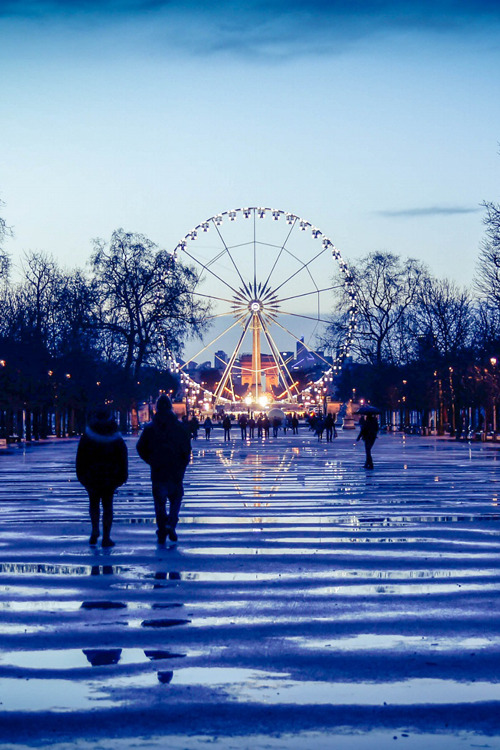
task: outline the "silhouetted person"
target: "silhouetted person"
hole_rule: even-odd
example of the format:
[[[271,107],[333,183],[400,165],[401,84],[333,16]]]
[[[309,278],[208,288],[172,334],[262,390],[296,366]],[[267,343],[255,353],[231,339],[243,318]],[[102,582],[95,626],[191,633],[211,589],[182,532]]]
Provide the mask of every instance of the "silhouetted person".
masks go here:
[[[242,439],[246,439],[247,435],[247,428],[248,418],[246,414],[241,414],[239,418],[238,422],[241,432],[241,437]]]
[[[326,433],[326,438],[327,442],[332,442],[334,437],[336,437],[335,421],[332,414],[330,412],[326,417],[324,422],[324,426]]]
[[[195,440],[197,439],[199,427],[200,425],[199,421],[195,415],[193,415],[189,423],[191,436]]]
[[[273,437],[277,438],[281,422],[281,421],[278,417],[274,417],[272,422],[273,430]]]
[[[373,446],[376,439],[379,427],[377,417],[373,414],[368,414],[360,423],[360,431],[357,438],[357,442],[361,439],[364,441],[366,457],[366,461],[363,468],[373,469],[373,462],[371,452]]]
[[[97,410],[79,441],[76,458],[76,473],[78,479],[88,492],[89,500],[89,511],[91,523],[91,534],[88,544],[95,545],[100,534],[99,526],[101,503],[103,510],[103,528],[102,547],[111,547],[115,545],[110,536],[113,518],[113,498],[115,490],[128,480],[128,454],[126,446],[116,423],[105,406]]]
[[[318,441],[322,440],[323,433],[325,428],[325,424],[324,420],[320,417],[318,417],[315,421],[315,433],[318,437]]]
[[[222,424],[224,431],[224,441],[229,441],[230,439],[230,433],[232,425],[230,417],[226,415],[223,420]]]
[[[299,421],[296,415],[295,414],[292,418],[291,422],[292,428],[292,433],[294,434],[298,434],[298,431]]]
[[[183,477],[190,458],[191,448],[189,436],[173,411],[171,401],[165,394],[158,399],[153,421],[145,427],[137,444],[138,455],[151,467],[152,491],[156,516],[158,544],[164,544],[167,535],[171,541],[177,541],[176,527],[183,494]],[[166,502],[168,498],[169,504],[169,514],[166,513]]]
[[[213,427],[213,423],[208,415],[204,421],[203,426],[205,430],[205,439],[208,440],[210,439],[210,434]]]
[[[254,439],[256,422],[252,416],[248,421],[249,437]]]
[[[269,437],[270,431],[270,423],[271,425],[269,418],[266,413],[263,419],[263,429],[265,437]]]
[[[257,427],[257,436],[258,438],[262,438],[264,425],[264,420],[261,414],[258,418],[256,423]]]

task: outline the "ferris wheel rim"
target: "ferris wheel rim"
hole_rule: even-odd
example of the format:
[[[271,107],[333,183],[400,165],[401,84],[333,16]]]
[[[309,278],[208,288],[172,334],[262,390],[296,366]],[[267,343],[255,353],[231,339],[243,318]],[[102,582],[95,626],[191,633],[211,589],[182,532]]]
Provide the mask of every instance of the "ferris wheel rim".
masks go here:
[[[344,287],[351,301],[350,305],[347,311],[348,321],[347,333],[336,357],[331,365],[325,362],[328,366],[319,378],[301,390],[299,395],[309,392],[315,387],[323,385],[326,378],[332,380],[334,375],[339,373],[345,360],[349,355],[356,326],[357,310],[354,280],[349,270],[348,263],[343,259],[339,250],[329,237],[309,221],[292,212],[269,207],[250,206],[231,209],[215,214],[201,222],[184,235],[173,250],[174,259],[178,257],[179,253],[184,253],[191,257],[187,251],[188,242],[196,240],[200,231],[204,233],[208,232],[212,226],[219,227],[227,218],[232,222],[241,217],[248,219],[252,216],[263,220],[269,213],[275,221],[279,221],[283,216],[292,229],[297,223],[302,231],[311,230],[314,240],[321,239],[323,250],[330,250],[333,259],[337,264],[344,279]],[[181,374],[181,382],[186,383],[199,388],[200,384],[182,371],[176,358],[171,355],[170,360],[175,372]],[[234,403],[234,400],[219,395],[217,400],[227,404]],[[214,395],[210,390],[201,388],[205,397],[210,398]],[[316,353],[312,348],[304,344],[307,350]],[[240,246],[253,244],[249,242]],[[202,264],[195,258],[195,262]]]

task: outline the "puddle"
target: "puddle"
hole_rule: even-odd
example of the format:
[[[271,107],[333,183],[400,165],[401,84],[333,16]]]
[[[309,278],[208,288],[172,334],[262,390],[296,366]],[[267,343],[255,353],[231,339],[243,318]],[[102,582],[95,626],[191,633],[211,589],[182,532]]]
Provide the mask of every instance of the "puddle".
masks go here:
[[[352,557],[366,557],[367,553],[365,549],[352,547],[342,550],[326,545],[318,546],[317,540],[312,537],[310,547],[284,547],[276,546],[264,548],[259,548],[251,546],[227,547],[214,546],[210,547],[195,547],[185,550],[186,558],[190,555],[202,555],[214,557],[221,556],[225,557],[232,556],[244,557],[255,556],[333,556],[338,557],[342,555]],[[430,557],[444,557],[448,559],[463,559],[463,552],[444,551],[438,548],[436,551],[428,547],[421,550],[412,548],[410,553],[412,558],[426,560]],[[375,548],[370,549],[370,558],[399,558],[402,554],[401,550],[384,548],[379,549]],[[474,559],[487,558],[491,556],[492,552],[475,552]]]
[[[298,637],[289,637],[285,640],[296,644],[301,648],[307,649],[337,651],[370,651],[397,650],[402,653],[406,650],[419,651],[451,651],[455,652],[472,651],[489,647],[497,647],[500,643],[500,639],[474,638],[454,638],[439,639],[420,636],[407,636],[396,634],[385,635],[367,634],[360,634],[353,637],[321,639]]]
[[[6,574],[23,575],[65,576],[78,576],[99,575],[100,573],[111,574],[123,574],[131,570],[128,567],[105,565],[64,565],[35,563],[31,564],[7,563],[2,563],[0,566],[0,573]]]
[[[87,708],[95,709],[106,708],[117,705],[116,701],[111,700],[102,690],[98,683],[82,683],[66,679],[30,679],[0,678],[0,711],[12,711],[35,712],[46,711],[65,712]]]
[[[251,702],[277,705],[282,704],[309,705],[371,705],[375,706],[438,705],[484,702],[500,702],[500,684],[482,681],[460,683],[450,680],[428,679],[411,679],[406,681],[362,683],[328,683],[316,681],[293,682],[280,679],[270,681],[265,680],[230,688],[229,695],[238,702]],[[194,684],[202,684],[193,674]],[[201,671],[191,667],[192,672]],[[177,682],[177,672],[175,676]]]
[[[125,649],[52,649],[20,651],[0,652],[0,665],[28,669],[51,670],[67,670],[85,668],[91,665],[98,666],[118,664],[125,665],[147,663],[151,661],[185,657],[186,654],[175,653],[163,650],[131,648]],[[190,651],[191,656],[199,654]]]

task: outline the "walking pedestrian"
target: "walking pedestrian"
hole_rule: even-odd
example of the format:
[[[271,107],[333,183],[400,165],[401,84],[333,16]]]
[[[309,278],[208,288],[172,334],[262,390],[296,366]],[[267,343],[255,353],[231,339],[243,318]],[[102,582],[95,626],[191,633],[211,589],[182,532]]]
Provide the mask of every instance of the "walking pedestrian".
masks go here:
[[[254,438],[256,422],[254,418],[250,417],[248,421],[249,436],[250,438]]]
[[[326,438],[327,442],[332,442],[337,435],[335,427],[335,421],[332,414],[330,412],[326,417],[324,425],[326,432]]]
[[[203,424],[205,431],[205,439],[208,440],[210,439],[210,434],[213,427],[213,424],[209,416],[207,416]]]
[[[315,425],[314,429],[319,441],[321,441],[325,427],[325,421],[321,418],[323,417],[317,417],[315,421]]]
[[[247,435],[247,428],[248,418],[246,414],[241,414],[238,420],[238,422],[241,432],[241,437],[242,439],[246,439]]]
[[[198,418],[193,414],[189,424],[190,428],[190,432],[192,437],[192,439],[197,440],[199,427],[200,425]]]
[[[95,413],[79,442],[76,457],[76,472],[78,480],[87,490],[89,498],[89,511],[91,526],[90,545],[95,545],[100,535],[100,512],[101,504],[103,509],[102,526],[103,530],[102,547],[113,547],[114,543],[110,536],[113,519],[113,499],[115,490],[128,480],[128,455],[127,448],[115,421],[106,407],[100,407]]]
[[[361,438],[364,442],[366,457],[364,468],[370,469],[374,469],[371,451],[377,436],[379,427],[377,417],[373,414],[369,414],[360,421],[361,428],[357,437],[358,442]]]
[[[155,509],[158,544],[164,544],[167,537],[173,542],[177,541],[176,527],[183,495],[183,477],[190,458],[191,448],[189,436],[173,412],[171,402],[167,395],[161,395],[157,402],[155,415],[152,422],[145,427],[137,444],[137,453],[151,468],[152,491]],[[167,498],[169,502],[169,514],[165,511]]]
[[[270,433],[270,420],[266,413],[263,418],[263,426],[264,436],[268,438]]]
[[[257,436],[258,438],[262,438],[264,425],[264,420],[262,415],[259,415],[259,416],[256,423],[257,427]]]
[[[277,437],[281,423],[281,419],[278,417],[274,417],[272,421],[273,431],[273,437]]]
[[[292,423],[292,434],[298,434],[298,431],[299,421],[296,415],[293,415],[291,425]]]
[[[222,424],[224,431],[224,441],[229,441],[230,439],[230,433],[232,425],[229,415],[226,415],[223,420]]]

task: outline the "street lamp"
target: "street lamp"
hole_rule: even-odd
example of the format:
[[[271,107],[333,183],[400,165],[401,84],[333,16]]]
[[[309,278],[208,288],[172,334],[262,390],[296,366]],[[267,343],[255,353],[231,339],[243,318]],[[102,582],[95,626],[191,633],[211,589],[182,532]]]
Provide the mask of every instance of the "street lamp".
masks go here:
[[[492,416],[492,425],[494,436],[496,433],[496,394],[497,396],[496,389],[496,371],[493,374],[493,393]],[[497,363],[497,358],[493,356],[490,359],[490,363],[493,369],[495,370]]]

